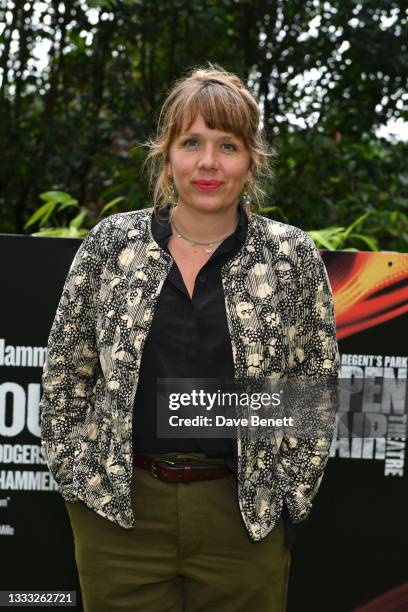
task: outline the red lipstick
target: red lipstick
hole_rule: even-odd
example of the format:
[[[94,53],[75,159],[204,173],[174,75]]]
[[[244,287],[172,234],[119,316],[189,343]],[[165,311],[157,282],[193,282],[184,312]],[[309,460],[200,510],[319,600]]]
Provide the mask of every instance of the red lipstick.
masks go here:
[[[192,183],[200,189],[206,191],[212,191],[220,187],[223,183],[222,181],[212,180],[197,180],[199,181],[195,181]]]

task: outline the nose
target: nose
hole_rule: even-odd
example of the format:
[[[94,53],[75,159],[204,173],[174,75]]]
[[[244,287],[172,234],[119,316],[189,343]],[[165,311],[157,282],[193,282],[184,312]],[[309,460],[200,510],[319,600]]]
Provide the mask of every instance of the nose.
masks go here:
[[[216,153],[216,147],[209,143],[204,147],[202,147],[201,152],[200,158],[198,163],[199,167],[204,168],[216,168],[218,165],[218,161]]]

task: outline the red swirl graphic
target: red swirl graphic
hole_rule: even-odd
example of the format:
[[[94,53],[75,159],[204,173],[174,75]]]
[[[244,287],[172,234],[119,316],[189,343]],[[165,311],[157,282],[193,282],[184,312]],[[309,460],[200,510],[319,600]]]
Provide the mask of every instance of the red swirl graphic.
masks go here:
[[[324,251],[322,255],[327,269],[333,293],[336,318],[338,341],[371,327],[375,326],[408,312],[408,254],[403,254],[392,252],[333,252]]]

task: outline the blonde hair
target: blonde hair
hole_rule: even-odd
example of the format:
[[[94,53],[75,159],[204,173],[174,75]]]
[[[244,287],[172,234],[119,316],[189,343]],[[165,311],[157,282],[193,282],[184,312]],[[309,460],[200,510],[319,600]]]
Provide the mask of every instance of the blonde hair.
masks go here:
[[[247,183],[247,191],[255,208],[259,208],[266,194],[262,184],[273,177],[271,162],[275,156],[275,151],[268,145],[259,126],[260,116],[257,101],[239,77],[216,64],[208,62],[209,68],[193,68],[188,75],[175,81],[166,98],[159,116],[156,138],[149,140],[142,144],[150,150],[142,167],[148,166],[149,186],[153,193],[154,212],[171,199],[172,193],[170,178],[165,168],[169,158],[170,145],[180,133],[185,122],[188,130],[200,112],[208,129],[217,129],[232,133],[242,139],[250,155],[250,167],[253,179]],[[251,204],[247,212],[250,213]]]

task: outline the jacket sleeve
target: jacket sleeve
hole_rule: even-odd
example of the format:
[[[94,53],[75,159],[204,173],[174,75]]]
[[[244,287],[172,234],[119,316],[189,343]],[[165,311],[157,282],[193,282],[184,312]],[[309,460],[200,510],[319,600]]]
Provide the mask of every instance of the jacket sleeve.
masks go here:
[[[79,433],[84,423],[87,409],[93,394],[95,368],[98,360],[95,335],[95,314],[103,260],[100,241],[101,223],[94,227],[80,245],[69,270],[48,339],[47,354],[43,369],[42,380],[43,393],[40,402],[40,419],[41,441],[48,467],[59,486],[59,491],[67,501],[73,501],[75,497],[72,492],[73,470],[75,451],[79,441]]]
[[[332,294],[325,266],[313,242],[306,235],[300,250],[302,264],[299,269],[297,298],[292,311],[292,324],[288,330],[289,342],[289,367],[288,378],[291,412],[301,425],[294,429],[293,435],[285,434],[280,447],[277,462],[278,477],[282,478],[286,504],[292,523],[302,522],[308,515],[312,506],[312,501],[320,485],[328,458],[335,427],[339,358]]]

